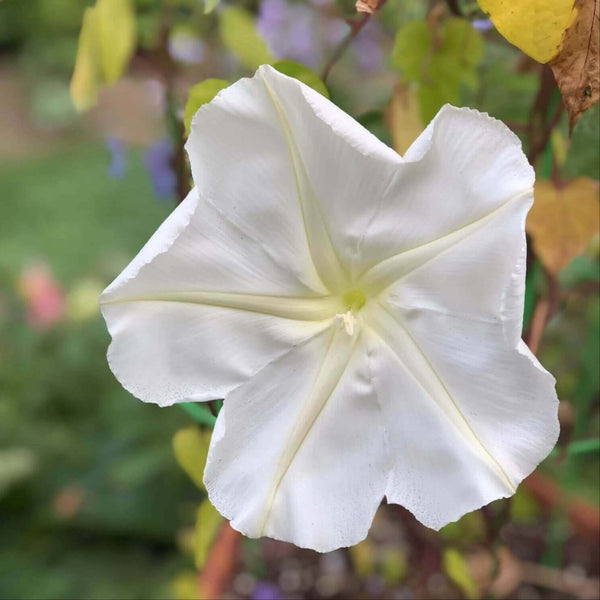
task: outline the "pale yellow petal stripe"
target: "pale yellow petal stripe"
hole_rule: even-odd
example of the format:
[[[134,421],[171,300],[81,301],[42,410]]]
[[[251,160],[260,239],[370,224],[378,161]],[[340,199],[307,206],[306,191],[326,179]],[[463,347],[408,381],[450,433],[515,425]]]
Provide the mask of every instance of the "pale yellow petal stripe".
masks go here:
[[[533,190],[525,190],[509,199],[493,211],[458,229],[433,240],[386,258],[372,267],[360,276],[358,286],[367,292],[370,297],[377,296],[386,288],[420,267],[476,232],[490,224],[499,214],[513,203],[518,201],[525,196],[533,194]]]
[[[393,315],[381,304],[376,302],[368,304],[365,308],[365,321],[370,330],[391,350],[404,370],[412,377],[423,390],[440,408],[459,433],[497,476],[510,494],[515,492],[516,488],[499,462],[494,458],[481,441],[432,364],[429,360],[398,315]]]
[[[170,302],[196,304],[257,313],[283,318],[301,321],[318,321],[330,319],[342,309],[340,297],[328,296],[312,298],[298,298],[294,297],[201,291],[167,291],[165,292],[147,293],[105,300],[101,301],[101,305],[106,305],[133,302]]]
[[[361,334],[357,331],[354,336],[349,336],[343,328],[332,327],[329,346],[309,395],[303,405],[302,411],[298,416],[293,429],[281,454],[267,499],[266,508],[260,532],[264,532],[280,486],[294,459],[311,429],[339,383],[350,361],[352,355],[357,345]]]
[[[299,201],[303,217],[308,246],[316,271],[330,291],[341,292],[348,286],[349,279],[343,264],[337,254],[320,207],[320,202],[315,193],[307,173],[299,150],[294,138],[292,129],[286,116],[281,102],[272,86],[263,73],[259,70],[263,81],[277,113],[287,144],[291,159]]]

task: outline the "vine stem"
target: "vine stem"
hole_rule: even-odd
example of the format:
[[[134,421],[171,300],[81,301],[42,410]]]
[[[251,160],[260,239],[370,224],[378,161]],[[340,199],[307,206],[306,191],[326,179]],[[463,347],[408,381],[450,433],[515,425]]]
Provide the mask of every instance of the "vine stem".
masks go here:
[[[325,66],[321,74],[321,79],[325,83],[332,69],[353,41],[371,18],[388,0],[379,0],[377,4],[373,9],[372,13],[364,12],[358,21],[350,21],[349,24],[351,29],[347,36],[343,39],[334,51],[330,59]]]

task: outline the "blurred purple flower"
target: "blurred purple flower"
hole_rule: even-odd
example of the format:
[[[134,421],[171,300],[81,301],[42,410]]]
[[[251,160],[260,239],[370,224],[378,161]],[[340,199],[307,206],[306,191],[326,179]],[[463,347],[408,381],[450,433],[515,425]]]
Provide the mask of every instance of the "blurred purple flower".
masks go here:
[[[291,4],[285,0],[264,0],[261,4],[258,19],[258,27],[275,54],[280,57],[299,61],[310,67],[316,67],[321,57],[321,51],[316,36],[315,17],[309,7],[303,4]]]
[[[383,36],[381,28],[372,18],[363,29],[354,42],[353,51],[357,61],[359,68],[366,72],[372,72],[381,69],[385,63],[385,55],[382,48],[382,38]]]
[[[193,31],[189,31],[182,29],[174,31],[169,38],[168,45],[169,54],[177,61],[187,64],[197,64],[203,61],[205,57],[206,51],[205,43]]]
[[[481,31],[486,31],[492,29],[494,26],[491,20],[489,19],[474,19],[472,22],[473,27],[478,30]]]
[[[324,17],[318,13],[305,3],[293,3],[286,0],[262,0],[258,20],[258,28],[267,41],[270,47],[278,57],[295,60],[302,63],[311,68],[316,68],[322,63],[326,47],[337,43],[348,28],[341,20]],[[312,0],[315,5],[323,5],[330,0]]]
[[[147,149],[144,158],[144,164],[149,173],[155,193],[159,198],[166,198],[170,199],[175,195],[177,187],[177,178],[172,165],[172,161],[174,153],[172,142],[169,138],[163,138]]]
[[[251,598],[253,600],[279,600],[281,597],[281,592],[278,587],[274,584],[270,582],[266,581],[259,581],[255,586]]]
[[[106,145],[110,153],[110,163],[108,169],[108,173],[110,177],[120,179],[124,177],[127,169],[127,148],[123,140],[111,136],[106,139]]]

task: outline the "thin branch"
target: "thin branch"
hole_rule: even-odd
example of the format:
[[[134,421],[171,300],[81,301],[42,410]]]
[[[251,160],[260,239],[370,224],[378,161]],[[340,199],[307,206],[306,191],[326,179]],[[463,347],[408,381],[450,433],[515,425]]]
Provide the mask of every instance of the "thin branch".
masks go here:
[[[388,0],[379,0],[372,13],[363,13],[358,21],[349,22],[351,29],[347,36],[343,39],[334,51],[330,59],[324,68],[321,74],[321,79],[325,83],[332,69],[350,45],[370,19],[372,15],[376,13]]]
[[[527,341],[529,347],[533,354],[537,354],[547,323],[554,314],[558,308],[560,287],[556,276],[547,272],[548,284],[548,294],[538,300],[534,309]]]
[[[551,118],[542,130],[540,134],[540,138],[536,145],[532,147],[529,153],[529,160],[532,165],[534,165],[536,160],[543,151],[548,143],[553,130],[559,123],[564,109],[564,105],[561,98]]]

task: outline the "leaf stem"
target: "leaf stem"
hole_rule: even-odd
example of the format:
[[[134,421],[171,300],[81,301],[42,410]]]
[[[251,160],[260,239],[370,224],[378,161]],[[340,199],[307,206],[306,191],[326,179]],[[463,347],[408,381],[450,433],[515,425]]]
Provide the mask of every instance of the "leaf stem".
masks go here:
[[[578,440],[570,443],[563,449],[556,447],[550,452],[549,457],[553,457],[558,456],[562,453],[569,457],[582,455],[590,453],[600,452],[600,438],[592,438],[590,439]]]
[[[216,417],[210,411],[206,405],[193,402],[179,403],[178,405],[186,412],[198,423],[212,428],[216,422]]]
[[[330,59],[323,69],[321,76],[322,81],[325,83],[332,69],[350,45],[370,19],[374,13],[378,11],[388,0],[379,0],[372,13],[363,13],[358,21],[350,21],[349,24],[351,29],[347,36],[343,39],[334,51]]]

